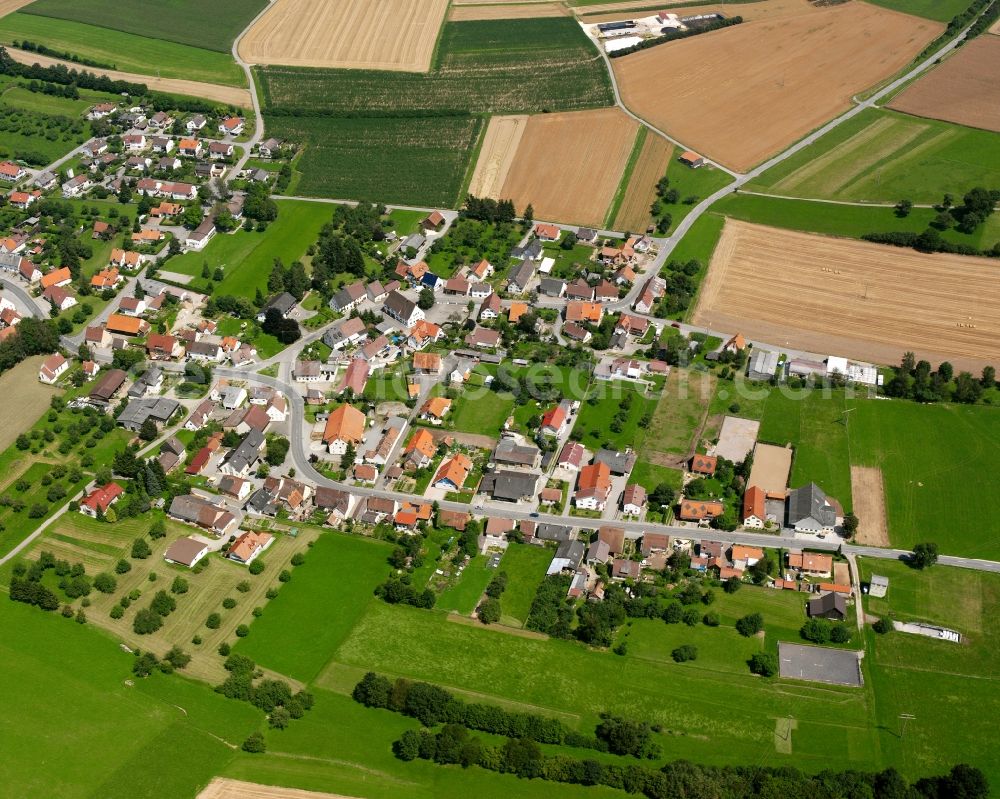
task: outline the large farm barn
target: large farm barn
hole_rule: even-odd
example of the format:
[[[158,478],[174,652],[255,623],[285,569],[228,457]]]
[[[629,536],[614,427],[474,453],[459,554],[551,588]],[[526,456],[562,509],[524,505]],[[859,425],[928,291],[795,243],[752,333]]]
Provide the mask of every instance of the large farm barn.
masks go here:
[[[728,220],[708,272],[692,322],[719,330],[741,330],[747,337],[814,352],[832,352],[881,363],[897,363],[906,350],[932,362],[950,361],[958,368],[976,371],[995,360],[1000,326],[1000,284],[996,279],[996,264],[993,260],[956,255],[928,254],[859,241],[795,232]]]
[[[850,97],[898,71],[943,30],[941,24],[857,2],[819,9],[805,8],[802,14],[745,23],[612,60],[625,105],[636,113],[702,153],[731,168],[744,171],[767,159],[850,106]]]

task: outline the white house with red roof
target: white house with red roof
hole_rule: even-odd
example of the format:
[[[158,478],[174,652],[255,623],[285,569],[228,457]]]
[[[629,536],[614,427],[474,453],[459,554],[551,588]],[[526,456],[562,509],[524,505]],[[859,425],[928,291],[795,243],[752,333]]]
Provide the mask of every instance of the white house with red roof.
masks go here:
[[[108,508],[116,502],[125,492],[119,484],[112,482],[103,486],[94,488],[80,503],[80,513],[95,518],[107,512]]]

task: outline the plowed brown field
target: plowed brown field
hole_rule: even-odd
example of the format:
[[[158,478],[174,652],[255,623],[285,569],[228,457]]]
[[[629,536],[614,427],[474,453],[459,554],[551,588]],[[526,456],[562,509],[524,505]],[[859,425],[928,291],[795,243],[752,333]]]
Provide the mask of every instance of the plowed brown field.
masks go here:
[[[666,173],[673,148],[672,144],[655,133],[649,132],[634,168],[624,197],[613,224],[614,230],[625,231],[644,231],[653,221],[650,208],[656,197],[656,184]]]
[[[885,505],[884,487],[881,469],[876,467],[851,466],[851,488],[853,511],[860,521],[855,537],[855,543],[860,545],[886,547],[890,546],[887,524]]]
[[[962,47],[952,56],[909,86],[890,103],[891,108],[908,113],[974,127],[1000,132],[1000,38],[992,36],[980,36]]]
[[[258,784],[225,778],[216,778],[212,780],[206,788],[199,793],[196,799],[351,799],[342,795]]]
[[[897,364],[906,350],[932,362],[950,361],[958,368],[978,372],[984,365],[996,363],[1000,320],[1000,288],[995,260],[943,254],[922,254],[912,250],[779,229],[727,220],[702,288],[693,323],[723,331],[740,331],[747,337],[795,349],[846,356],[878,363]]]
[[[849,107],[850,97],[901,69],[943,29],[940,24],[863,3],[854,2],[778,19],[764,19],[662,45],[612,60],[624,103],[632,111],[694,149],[731,168],[744,171],[783,149]]]
[[[512,199],[519,210],[531,202],[536,218],[600,227],[620,181],[634,143],[639,124],[616,107],[587,111],[535,115],[529,118],[510,171],[500,191],[500,196]]]
[[[570,13],[561,3],[542,2],[544,3],[528,3],[485,5],[452,5],[448,15],[449,21],[466,21],[504,19],[517,19],[566,16]]]
[[[448,0],[337,0],[275,0],[272,6],[239,43],[241,58],[251,63],[319,67],[411,71],[425,71],[429,69],[436,40],[447,9]]]
[[[528,121],[528,115],[492,116],[488,126],[473,177],[470,183],[469,192],[472,196],[500,199],[500,192],[509,172]]]

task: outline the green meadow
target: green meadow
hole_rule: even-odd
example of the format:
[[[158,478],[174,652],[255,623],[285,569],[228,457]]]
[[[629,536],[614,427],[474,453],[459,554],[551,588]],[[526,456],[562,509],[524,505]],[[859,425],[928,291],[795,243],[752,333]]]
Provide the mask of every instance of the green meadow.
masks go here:
[[[0,43],[7,44],[26,40],[45,45],[57,51],[69,53],[112,66],[117,70],[167,78],[175,78],[237,86],[245,86],[245,76],[227,51],[217,52],[181,43],[149,37],[148,33],[125,32],[78,21],[33,15],[22,11],[0,18]],[[81,65],[80,69],[93,69]]]

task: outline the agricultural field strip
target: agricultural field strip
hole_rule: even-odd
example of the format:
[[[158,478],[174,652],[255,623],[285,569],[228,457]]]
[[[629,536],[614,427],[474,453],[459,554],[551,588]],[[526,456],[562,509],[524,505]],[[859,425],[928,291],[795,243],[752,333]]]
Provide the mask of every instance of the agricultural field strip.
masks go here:
[[[650,209],[656,197],[656,184],[666,173],[673,150],[673,145],[667,140],[650,130],[645,140],[638,161],[635,166],[613,224],[615,230],[645,230],[652,220]]]

